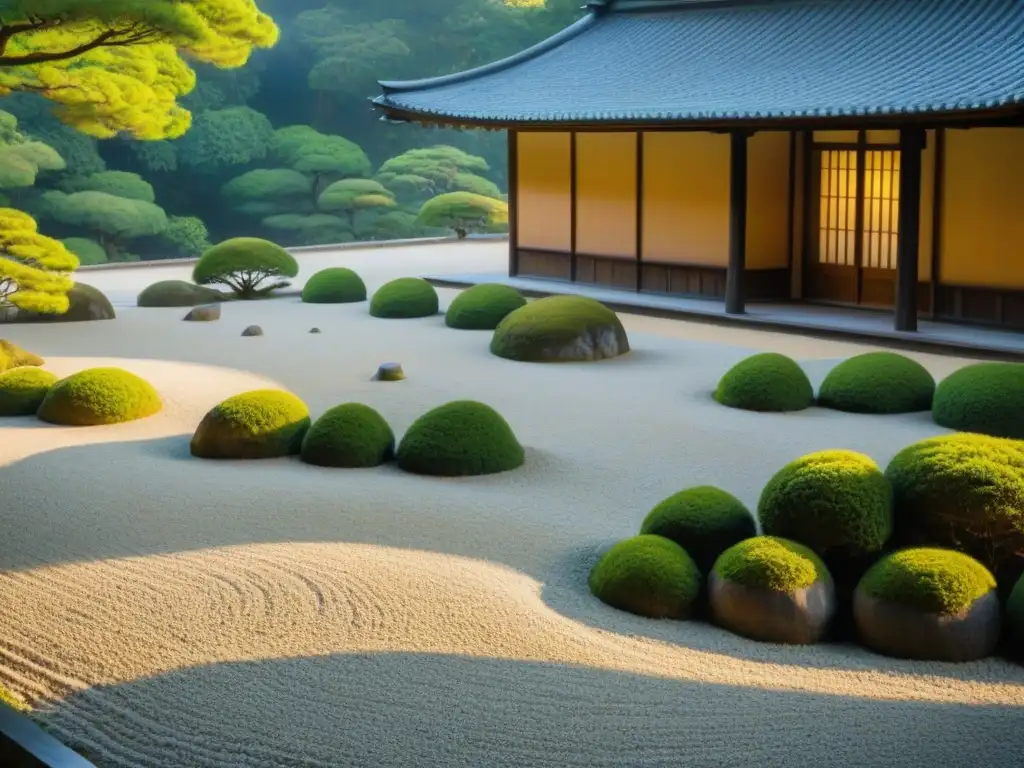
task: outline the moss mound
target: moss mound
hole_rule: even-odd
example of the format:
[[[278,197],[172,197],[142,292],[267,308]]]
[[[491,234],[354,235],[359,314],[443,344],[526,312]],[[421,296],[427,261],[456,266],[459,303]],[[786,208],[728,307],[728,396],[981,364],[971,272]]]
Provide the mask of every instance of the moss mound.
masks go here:
[[[981,564],[967,555],[947,549],[917,548],[902,550],[884,557],[868,570],[858,587],[867,596],[916,610],[943,615],[955,615],[969,607],[978,599],[996,588],[996,581],[990,572]]]
[[[671,540],[683,547],[693,558],[702,572],[708,572],[721,553],[738,542],[757,535],[753,517],[745,505],[729,493],[711,486],[698,486],[681,491],[665,499],[652,509],[642,523],[640,533],[658,535]]]
[[[1024,442],[975,434],[962,433],[925,439],[906,447],[892,459],[885,472],[892,486],[896,540],[904,545],[930,544],[963,550],[995,571],[1006,559],[1024,551]]]
[[[353,303],[365,301],[367,297],[367,289],[361,277],[351,269],[340,267],[322,269],[309,278],[302,291],[301,297],[303,302],[319,304]]]
[[[51,387],[40,405],[37,414],[40,419],[51,423],[68,426],[92,426],[114,424],[138,420],[158,413],[162,408],[161,399],[153,387],[143,379],[123,369],[112,367],[99,367],[78,372],[59,381]]]
[[[840,363],[829,372],[819,389],[818,404],[824,407],[846,412],[869,414],[894,414],[930,410],[936,386],[933,376],[917,361],[892,352],[872,352],[853,357]]]
[[[491,352],[499,357],[524,362],[557,362],[598,360],[623,354],[630,349],[626,333],[617,315],[598,301],[584,296],[551,296],[531,302],[508,314],[496,327],[490,346]]]
[[[654,535],[639,535],[616,544],[604,554],[594,567],[589,577],[589,589],[598,599],[615,608],[646,617],[680,619],[690,616],[701,589],[701,573],[685,550],[673,541]]]
[[[394,455],[395,436],[385,419],[374,408],[358,403],[346,403],[328,410],[310,427],[303,440],[300,454],[303,462],[323,467],[353,468],[374,467],[389,461]]]
[[[446,313],[445,322],[448,327],[466,330],[494,330],[508,314],[527,304],[526,299],[513,287],[497,284],[480,284],[464,290],[453,300]]]
[[[809,587],[819,581],[831,579],[830,573],[820,558],[810,549],[800,544],[780,537],[768,536],[757,536],[739,542],[722,553],[715,563],[713,569],[716,575],[730,582],[752,588],[789,593]]]
[[[508,423],[491,407],[475,401],[462,400],[450,402],[425,413],[412,424],[402,439],[397,451],[397,458],[400,469],[417,474],[441,476],[462,476],[490,474],[515,469],[524,463],[525,453]]]
[[[305,404],[294,394],[280,390],[264,389],[239,394],[224,401],[212,409],[202,420],[191,441],[192,456],[209,459],[249,459],[272,458],[298,454],[310,423],[309,411]]]
[[[439,309],[438,296],[433,286],[424,279],[408,277],[393,280],[380,287],[373,296],[370,303],[369,314],[374,317],[389,319],[405,319],[427,317],[437,314]]]
[[[718,402],[729,407],[758,412],[785,412],[803,410],[814,404],[813,388],[805,372],[795,361],[784,355],[776,353],[762,353],[748,357],[731,368],[721,379],[714,394]]]
[[[26,366],[11,369],[0,374],[0,417],[28,416],[36,413],[50,388],[58,381],[58,377],[37,367]]]
[[[0,339],[0,372],[15,368],[26,366],[41,366],[45,363],[42,358],[25,350],[13,342],[4,339]]]
[[[138,307],[193,307],[204,304],[223,302],[229,298],[219,291],[205,286],[201,286],[182,280],[168,280],[154,283],[143,290],[138,296],[137,303]]]
[[[874,461],[865,455],[846,450],[832,450],[809,454],[787,465],[772,477],[763,490],[758,503],[758,516],[763,533],[797,541],[826,557],[833,554],[856,557],[880,551],[892,533],[892,504],[890,483]]]
[[[1019,655],[1024,656],[1024,575],[1022,575],[1012,590],[1006,605],[1006,618],[1010,635],[1017,645]]]
[[[942,380],[937,387],[932,408],[934,421],[941,426],[961,431],[1024,440],[1024,364],[989,362],[965,366]]]

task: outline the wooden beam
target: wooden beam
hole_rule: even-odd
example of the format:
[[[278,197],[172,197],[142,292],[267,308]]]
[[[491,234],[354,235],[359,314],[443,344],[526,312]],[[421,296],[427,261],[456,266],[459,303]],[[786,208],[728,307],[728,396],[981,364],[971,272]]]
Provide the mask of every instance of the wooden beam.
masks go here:
[[[912,126],[900,128],[900,156],[899,195],[900,204],[898,220],[897,271],[895,326],[896,331],[912,332],[917,330],[918,318],[918,291],[920,224],[920,207],[922,172],[922,152],[925,143],[926,133],[923,127]]]
[[[934,189],[932,208],[933,212],[931,267],[931,274],[929,286],[930,296],[930,316],[934,319],[937,315],[937,304],[939,292],[940,282],[942,247],[942,222],[944,210],[943,199],[945,192],[945,128],[938,128],[935,132]]]
[[[570,134],[570,281],[575,282],[577,277],[577,157],[576,134],[573,130]]]
[[[727,314],[745,314],[745,280],[746,258],[748,176],[748,131],[736,130],[730,133],[731,148],[730,177],[730,209],[729,258],[726,279],[725,309]]]
[[[509,262],[508,271],[509,277],[514,277],[519,273],[518,262],[518,136],[516,131],[510,129],[507,133],[508,190],[509,230]]]
[[[643,222],[644,210],[643,206],[644,190],[644,132],[639,130],[636,134],[636,231],[635,249],[636,269],[635,289],[638,293],[642,291],[643,283]]]

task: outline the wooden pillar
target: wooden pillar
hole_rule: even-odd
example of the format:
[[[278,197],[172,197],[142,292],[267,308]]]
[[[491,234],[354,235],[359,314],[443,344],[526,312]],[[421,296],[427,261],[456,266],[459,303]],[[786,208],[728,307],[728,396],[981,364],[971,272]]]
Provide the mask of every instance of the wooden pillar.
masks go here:
[[[726,281],[725,310],[727,314],[743,314],[745,310],[745,273],[746,263],[748,147],[749,132],[742,130],[735,130],[730,133],[731,147],[730,180],[730,216],[729,257]]]
[[[900,130],[899,214],[898,225],[895,325],[895,330],[912,332],[917,330],[918,314],[918,294],[920,209],[922,170],[922,154],[925,143],[925,129],[916,127],[905,127]]]
[[[519,273],[518,264],[518,142],[517,133],[513,130],[508,130],[507,135],[508,142],[507,149],[507,162],[509,226],[509,262],[508,269],[509,277],[514,277]]]

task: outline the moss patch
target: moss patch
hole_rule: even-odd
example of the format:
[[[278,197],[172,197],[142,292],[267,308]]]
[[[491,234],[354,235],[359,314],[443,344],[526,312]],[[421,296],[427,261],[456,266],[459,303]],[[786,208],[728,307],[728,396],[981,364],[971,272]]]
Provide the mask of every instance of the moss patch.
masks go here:
[[[59,379],[56,375],[37,367],[26,366],[10,369],[0,374],[0,417],[30,416],[36,413],[49,390]]]
[[[814,404],[813,388],[805,372],[795,361],[784,355],[776,353],[761,353],[749,357],[735,365],[720,380],[714,395],[718,402],[729,407],[760,412],[785,412],[803,410]]]
[[[133,421],[156,414],[162,409],[162,401],[154,388],[145,380],[123,369],[112,367],[98,367],[79,372],[59,381],[50,388],[36,413],[41,420],[65,426],[97,426]]]
[[[191,441],[192,456],[209,459],[250,459],[273,458],[296,454],[300,452],[303,439],[310,425],[309,411],[303,401],[293,394],[282,390],[265,389],[248,392],[229,398],[212,409],[202,420]]]
[[[1024,364],[1014,363],[988,362],[965,366],[942,380],[937,387],[932,408],[934,421],[939,425],[956,430],[1024,440]]]
[[[181,280],[168,280],[155,283],[142,290],[137,299],[137,306],[142,307],[193,307],[204,304],[218,303],[233,298],[214,289]]]
[[[598,599],[615,608],[651,618],[685,618],[690,615],[701,588],[701,574],[685,550],[676,543],[662,537],[653,535],[639,535],[616,544],[605,553],[593,568],[589,577],[589,589]]]
[[[30,711],[30,707],[19,697],[0,684],[0,701],[15,710],[22,713],[26,713]]]
[[[373,296],[370,303],[369,314],[374,317],[389,319],[404,319],[428,317],[437,314],[439,310],[439,300],[435,289],[429,282],[420,278],[407,277],[393,280],[380,287]]]
[[[446,312],[445,321],[448,327],[465,330],[494,330],[508,314],[526,304],[526,299],[514,288],[499,284],[480,284],[462,291],[453,301]]]
[[[748,587],[789,593],[809,587],[819,581],[831,578],[825,565],[813,551],[803,545],[783,538],[770,536],[760,536],[747,539],[729,548],[716,561],[713,569],[716,575],[733,583]]]
[[[42,358],[25,350],[13,342],[5,339],[0,339],[0,372],[15,368],[26,366],[41,366],[45,363]]]
[[[365,301],[367,297],[367,289],[361,277],[351,269],[340,267],[322,269],[309,278],[303,289],[301,297],[304,303],[325,304],[352,303]]]
[[[820,387],[818,403],[823,407],[846,412],[870,414],[892,414],[931,410],[935,388],[934,378],[920,363],[905,356],[890,352],[872,352],[853,357],[838,364],[828,374]]]
[[[395,435],[385,419],[374,408],[358,403],[346,403],[330,409],[314,422],[304,437],[301,450],[301,458],[305,463],[327,467],[350,468],[374,467],[389,461],[394,455]]]
[[[996,580],[985,567],[969,556],[952,550],[929,548],[905,549],[884,557],[867,571],[857,588],[869,597],[894,603],[916,610],[943,615],[958,614],[968,608],[978,599],[996,588]]]
[[[630,350],[627,335],[617,315],[598,301],[584,296],[551,296],[531,302],[507,315],[496,327],[490,346],[491,352],[499,357],[524,362],[554,362],[587,361],[613,357]]]

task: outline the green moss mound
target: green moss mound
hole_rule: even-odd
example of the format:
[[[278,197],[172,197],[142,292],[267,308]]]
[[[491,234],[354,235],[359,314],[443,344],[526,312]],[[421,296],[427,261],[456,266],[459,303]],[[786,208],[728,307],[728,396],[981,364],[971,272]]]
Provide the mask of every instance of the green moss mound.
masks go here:
[[[645,617],[680,619],[690,617],[701,589],[701,573],[685,550],[673,541],[654,535],[640,535],[615,544],[603,555],[591,571],[589,578],[589,589],[598,599],[615,608]]]
[[[1011,592],[1006,605],[1006,617],[1008,629],[1012,640],[1017,644],[1019,655],[1024,656],[1024,574],[1018,580]]]
[[[915,548],[898,551],[882,558],[865,573],[858,588],[867,596],[916,610],[943,615],[955,615],[969,607],[978,599],[996,588],[996,581],[990,572],[981,564],[965,554],[947,549]]]
[[[399,444],[396,457],[400,468],[411,473],[440,476],[461,476],[490,474],[516,469],[524,463],[525,452],[508,423],[491,407],[476,401],[462,400],[451,402],[433,409],[422,415],[411,425]]]
[[[464,290],[453,300],[446,313],[445,322],[449,328],[467,330],[494,330],[508,314],[527,304],[526,299],[513,287],[497,284],[480,284]]]
[[[713,395],[718,402],[729,407],[758,412],[786,412],[803,410],[814,404],[813,388],[805,372],[795,361],[784,355],[776,353],[762,353],[748,357],[731,368],[721,379]]]
[[[1024,439],[1024,364],[989,362],[965,366],[942,380],[937,387],[932,408],[934,422],[942,426],[952,429],[1020,440]]]
[[[208,459],[252,459],[273,458],[298,454],[310,423],[309,411],[303,401],[293,394],[282,390],[264,389],[247,392],[231,397],[213,408],[202,420],[191,441],[192,456]]]
[[[764,534],[793,540],[810,547],[826,558],[831,554],[855,557],[879,552],[892,534],[892,508],[890,483],[874,461],[865,455],[846,450],[831,450],[809,454],[787,465],[772,477],[763,490],[758,503],[758,517]]]
[[[747,539],[727,549],[716,561],[713,568],[715,574],[729,582],[752,588],[789,593],[809,587],[821,580],[832,580],[828,569],[819,557],[810,549],[796,542],[779,537],[769,536],[759,536]]]
[[[40,357],[22,348],[13,342],[5,339],[0,339],[0,373],[15,368],[26,366],[40,366],[44,364],[44,360]]]
[[[893,458],[885,470],[892,487],[896,540],[903,545],[930,544],[962,550],[996,571],[1006,559],[1024,552],[1024,442],[975,434],[961,433],[925,439],[906,447]]]
[[[58,381],[58,377],[51,373],[40,368],[27,366],[10,369],[0,374],[0,417],[28,416],[36,413],[50,388]]]
[[[374,317],[389,319],[404,319],[428,317],[437,314],[439,310],[438,296],[433,286],[424,279],[408,277],[393,280],[380,287],[373,296],[370,303],[369,314]]]
[[[683,547],[692,557],[702,572],[707,573],[721,553],[738,542],[757,535],[753,517],[744,504],[729,493],[711,486],[698,486],[681,491],[667,498],[654,507],[643,521],[640,533],[658,535],[671,540]]]
[[[496,327],[489,350],[498,357],[524,362],[556,362],[589,361],[613,357],[629,351],[628,337],[616,313],[594,299],[582,296],[552,296],[533,301],[508,314]]]
[[[302,291],[302,301],[306,303],[325,304],[352,303],[365,301],[367,297],[367,289],[361,277],[351,269],[340,267],[322,269],[309,278]]]
[[[43,421],[66,426],[89,426],[106,425],[133,421],[154,415],[162,409],[162,401],[154,388],[143,379],[123,369],[112,367],[99,367],[84,370],[60,380],[51,387],[39,407],[37,415]]]
[[[933,376],[917,361],[892,352],[873,352],[855,356],[836,365],[825,378],[819,390],[818,404],[823,407],[846,412],[868,414],[894,414],[930,410],[936,386]]]
[[[163,307],[193,307],[205,304],[218,303],[224,301],[229,297],[217,290],[181,280],[168,280],[155,283],[142,290],[137,299],[137,306],[142,307],[152,308]]]
[[[264,239],[248,237],[239,237],[226,240],[211,247],[200,258],[193,268],[193,281],[200,285],[222,285],[234,293],[237,298],[244,300],[258,299],[268,296],[272,291],[286,287],[290,284],[285,278],[295,277],[299,271],[299,266],[295,258],[279,245]]]
[[[379,466],[393,458],[395,443],[394,433],[384,418],[374,408],[358,403],[346,403],[330,409],[314,422],[303,439],[300,456],[303,462],[319,466],[343,468],[359,468]]]

